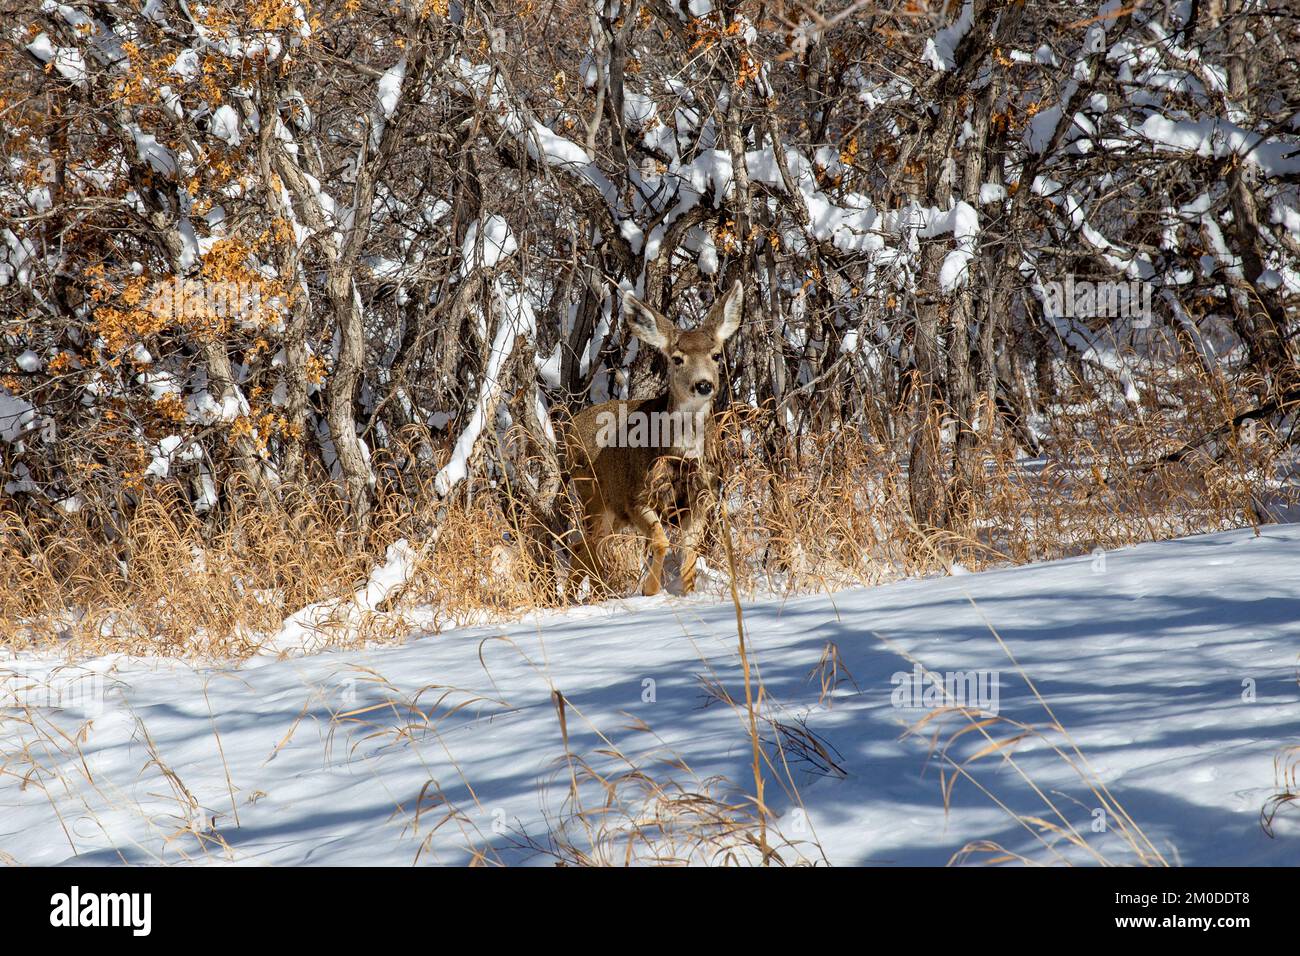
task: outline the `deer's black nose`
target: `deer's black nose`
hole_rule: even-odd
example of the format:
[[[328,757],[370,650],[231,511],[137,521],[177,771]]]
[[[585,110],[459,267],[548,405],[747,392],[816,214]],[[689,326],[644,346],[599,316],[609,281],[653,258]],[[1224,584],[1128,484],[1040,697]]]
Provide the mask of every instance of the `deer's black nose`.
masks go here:
[[[697,382],[694,386],[694,391],[701,396],[707,396],[711,394],[714,387],[712,383],[705,380]]]

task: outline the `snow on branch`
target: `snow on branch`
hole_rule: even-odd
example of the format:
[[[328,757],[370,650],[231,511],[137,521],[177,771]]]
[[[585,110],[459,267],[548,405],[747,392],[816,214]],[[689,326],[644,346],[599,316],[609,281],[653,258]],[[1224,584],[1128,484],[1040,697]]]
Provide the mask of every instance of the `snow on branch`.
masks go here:
[[[439,496],[445,497],[469,475],[470,459],[479,440],[494,414],[503,390],[502,373],[519,337],[533,342],[536,331],[536,317],[532,304],[522,291],[507,289],[499,277],[494,284],[494,297],[500,308],[501,316],[479,387],[477,400],[469,416],[469,421],[455,443],[450,461],[435,475],[434,488]]]

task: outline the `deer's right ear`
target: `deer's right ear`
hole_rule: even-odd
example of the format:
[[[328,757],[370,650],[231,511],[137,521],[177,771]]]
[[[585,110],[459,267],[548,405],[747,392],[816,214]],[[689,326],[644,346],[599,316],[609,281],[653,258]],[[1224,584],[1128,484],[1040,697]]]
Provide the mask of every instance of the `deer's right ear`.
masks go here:
[[[624,313],[629,328],[636,337],[645,343],[665,353],[670,350],[672,338],[675,328],[672,322],[629,292],[624,292],[623,297]]]
[[[719,346],[726,342],[738,329],[741,323],[744,294],[743,284],[740,280],[736,280],[726,294],[711,309],[706,325],[713,333]]]

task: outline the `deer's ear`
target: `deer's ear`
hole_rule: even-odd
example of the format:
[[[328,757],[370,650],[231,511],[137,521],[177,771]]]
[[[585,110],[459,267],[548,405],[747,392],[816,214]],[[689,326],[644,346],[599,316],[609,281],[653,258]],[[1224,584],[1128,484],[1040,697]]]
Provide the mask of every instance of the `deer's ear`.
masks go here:
[[[644,343],[666,353],[671,349],[672,340],[676,330],[673,322],[628,292],[623,295],[624,314],[630,331]]]
[[[707,326],[714,336],[719,346],[732,336],[740,326],[743,308],[743,285],[740,280],[736,280],[727,294],[712,306],[707,322]]]

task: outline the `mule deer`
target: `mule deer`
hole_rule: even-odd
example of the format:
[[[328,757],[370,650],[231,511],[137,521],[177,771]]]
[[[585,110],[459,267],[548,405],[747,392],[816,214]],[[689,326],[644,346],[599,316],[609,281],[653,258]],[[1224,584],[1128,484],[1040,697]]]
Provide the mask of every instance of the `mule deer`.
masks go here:
[[[605,572],[598,550],[619,526],[631,525],[651,546],[651,564],[642,592],[650,596],[660,591],[667,541],[663,520],[680,525],[681,580],[684,594],[694,589],[699,544],[718,475],[707,426],[717,392],[723,345],[741,324],[743,285],[738,281],[713,306],[698,330],[682,331],[673,322],[629,293],[624,295],[624,311],[629,328],[641,342],[662,352],[668,361],[669,388],[665,394],[653,399],[609,402],[586,409],[574,417],[565,430],[566,469],[581,501],[583,526],[577,566],[590,575],[594,591],[605,587]]]

